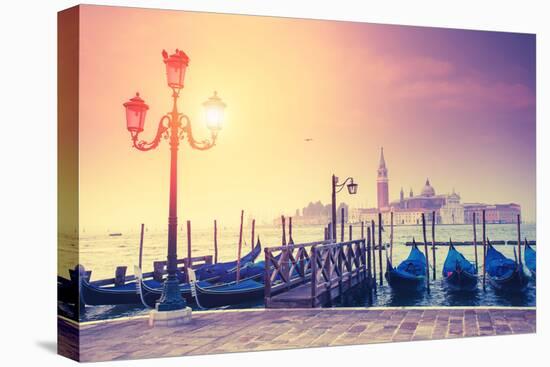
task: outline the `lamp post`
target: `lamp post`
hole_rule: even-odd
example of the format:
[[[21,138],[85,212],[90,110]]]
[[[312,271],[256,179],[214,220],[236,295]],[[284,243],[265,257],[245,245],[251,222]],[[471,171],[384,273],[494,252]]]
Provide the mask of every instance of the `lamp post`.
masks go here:
[[[339,184],[338,181],[339,181],[338,177],[333,174],[332,177],[332,238],[335,242],[337,238],[336,231],[336,194],[340,192],[347,184],[348,191],[351,196],[357,193],[358,185],[354,182],[352,177],[348,177],[343,183]]]
[[[143,131],[146,113],[149,107],[138,93],[127,102],[123,104],[126,110],[126,116],[127,128],[131,135],[133,147],[141,151],[147,151],[157,148],[162,138],[169,139],[170,151],[169,217],[168,224],[167,276],[164,282],[162,295],[156,306],[156,311],[171,311],[180,310],[186,308],[186,303],[179,290],[179,282],[176,275],[177,269],[177,154],[180,142],[185,138],[193,149],[202,150],[210,149],[215,145],[218,133],[221,127],[225,105],[218,96],[216,92],[203,104],[205,111],[206,125],[211,132],[211,140],[196,141],[193,136],[191,122],[188,116],[179,112],[177,107],[177,103],[181,89],[184,87],[184,79],[189,60],[188,56],[181,50],[176,49],[176,53],[169,55],[164,49],[162,54],[166,68],[167,84],[172,90],[172,110],[160,118],[155,137],[149,142],[139,139],[139,134]]]

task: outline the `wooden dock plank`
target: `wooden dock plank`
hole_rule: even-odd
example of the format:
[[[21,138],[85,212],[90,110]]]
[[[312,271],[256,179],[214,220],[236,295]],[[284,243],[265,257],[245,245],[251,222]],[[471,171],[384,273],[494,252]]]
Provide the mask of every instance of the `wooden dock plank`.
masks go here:
[[[320,307],[340,297],[340,294],[345,292],[361,283],[361,278],[358,272],[355,274],[342,277],[342,288],[340,289],[339,283],[337,277],[333,277],[330,292],[326,287],[318,286],[317,297],[313,298],[311,290],[311,281],[290,289],[279,293],[273,296],[268,299],[265,306],[268,308],[290,308],[313,307]]]

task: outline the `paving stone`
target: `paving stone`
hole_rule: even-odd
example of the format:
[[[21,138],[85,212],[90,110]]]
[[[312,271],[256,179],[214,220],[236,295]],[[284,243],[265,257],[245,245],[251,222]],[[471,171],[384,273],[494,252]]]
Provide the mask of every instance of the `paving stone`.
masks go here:
[[[464,309],[455,308],[399,309],[374,310],[331,308],[333,309],[251,310],[207,313],[195,312],[191,323],[174,327],[148,327],[146,318],[113,320],[78,326],[58,318],[60,333],[59,348],[63,350],[74,348],[74,338],[80,331],[80,359],[87,362],[126,359],[207,354],[259,350],[274,350],[294,348],[376,343],[395,341],[426,340],[457,337],[529,333],[536,331],[536,311],[532,309],[498,309],[486,308]]]

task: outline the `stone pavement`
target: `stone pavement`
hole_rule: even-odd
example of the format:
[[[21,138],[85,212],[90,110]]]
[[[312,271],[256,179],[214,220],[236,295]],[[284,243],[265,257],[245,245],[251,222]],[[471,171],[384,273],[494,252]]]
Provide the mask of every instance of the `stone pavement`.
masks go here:
[[[318,347],[376,343],[396,341],[407,341],[494,335],[532,333],[536,331],[536,312],[534,308],[414,308],[339,308],[301,309],[261,309],[194,312],[192,323],[176,327],[148,327],[147,317],[129,318],[80,324],[80,361],[97,361],[176,356],[312,347]],[[60,336],[59,345],[62,350],[71,342],[67,337],[76,336],[78,325],[59,317]]]

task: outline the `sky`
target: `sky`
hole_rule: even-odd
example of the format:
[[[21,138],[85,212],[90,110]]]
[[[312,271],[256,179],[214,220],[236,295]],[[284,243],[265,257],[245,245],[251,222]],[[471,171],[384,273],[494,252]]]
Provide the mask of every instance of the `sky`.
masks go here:
[[[330,202],[330,175],[352,176],[359,185],[358,194],[352,197],[342,192],[337,199],[356,207],[376,206],[376,173],[380,149],[383,145],[389,176],[390,201],[398,198],[400,188],[418,193],[428,177],[437,194],[457,191],[465,202],[520,203],[525,221],[535,221],[535,35],[374,24],[94,6],[82,6],[80,20],[80,228],[111,231],[137,227],[142,222],[153,228],[165,228],[168,214],[169,146],[164,140],[155,151],[143,152],[133,149],[125,121],[123,103],[138,92],[150,107],[141,138],[153,139],[160,117],[171,109],[170,90],[167,86],[161,52],[182,49],[191,58],[178,108],[192,119],[194,136],[200,140],[209,136],[203,120],[202,103],[216,90],[227,106],[224,125],[215,147],[207,151],[192,150],[184,140],[179,153],[179,222],[189,219],[197,226],[209,226],[214,219],[229,226],[239,223],[241,208],[247,217],[266,222],[281,214],[290,215],[312,201]]]

